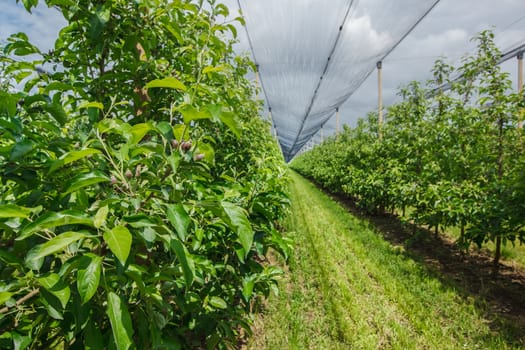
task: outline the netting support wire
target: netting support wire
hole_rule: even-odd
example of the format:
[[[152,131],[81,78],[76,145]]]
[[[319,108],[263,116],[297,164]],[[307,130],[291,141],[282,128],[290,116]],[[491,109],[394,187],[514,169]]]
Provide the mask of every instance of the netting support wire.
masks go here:
[[[501,54],[501,56],[497,63],[497,64],[501,64],[514,57],[519,57],[520,52],[522,56],[525,51],[525,43],[521,43],[516,47],[509,50]],[[464,75],[460,75],[446,83],[442,85],[437,87],[431,91],[427,94],[427,98],[434,97],[439,91],[443,92],[451,89],[453,84],[457,82],[462,81]],[[523,78],[523,73],[522,76]]]
[[[376,64],[377,69],[378,87],[378,135],[380,141],[382,138],[383,112],[383,108],[382,89],[382,61],[378,61]]]
[[[351,9],[354,3],[354,0],[351,0],[347,9],[345,15],[341,24],[335,40],[331,50],[329,54],[325,65],[322,73],[313,94],[308,108],[303,118],[298,132],[294,141],[291,146],[287,155],[289,159],[292,155],[293,150],[298,141],[299,137],[303,130],[304,126],[313,106],[324,77],[330,65],[330,61],[336,49],[340,39],[343,29],[345,25]]]
[[[242,18],[243,18],[244,22],[243,26],[245,30],[246,34],[253,60],[255,64],[256,68],[256,79],[260,85],[262,89],[266,103],[269,107],[271,110],[271,105],[267,94],[262,75],[259,70],[259,66],[255,53],[252,40],[249,32],[246,19],[243,12],[240,0],[237,0],[238,7]]]
[[[401,38],[397,43],[391,47],[382,57],[379,61],[382,61],[403,41],[417,26],[436,6],[441,0],[436,0],[427,10],[409,29]],[[316,96],[317,90],[319,87],[322,80],[322,76],[312,99],[312,102],[303,122],[302,122],[300,130],[292,146],[288,155],[289,156],[295,145],[299,136],[302,131],[304,124],[312,106]],[[354,1],[352,0],[350,4],[344,19],[343,24],[339,27],[339,31],[337,39],[332,52],[335,51],[340,35],[347,18],[349,12],[351,8]],[[370,75],[374,71],[371,68],[364,78],[354,91],[356,91],[362,84]],[[330,62],[330,58],[329,56],[325,71],[326,71]],[[352,94],[351,94],[346,98],[348,99]]]

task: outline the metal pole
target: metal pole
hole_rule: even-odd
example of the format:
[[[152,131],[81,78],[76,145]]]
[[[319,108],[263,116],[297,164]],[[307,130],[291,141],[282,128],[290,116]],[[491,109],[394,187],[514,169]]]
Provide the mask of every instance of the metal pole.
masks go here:
[[[336,110],[336,136],[338,135],[340,130],[339,129],[339,107],[337,107]]]
[[[324,139],[323,128],[324,127],[321,127],[320,134],[321,139],[321,143],[322,143]]]
[[[518,92],[521,94],[523,91],[523,56],[524,52],[522,51],[517,54],[518,66]],[[523,127],[523,121],[519,120],[518,127],[521,128]]]
[[[382,61],[378,61],[376,65],[377,69],[378,83],[378,134],[380,141],[382,138],[382,133],[383,115],[383,111],[382,90]]]

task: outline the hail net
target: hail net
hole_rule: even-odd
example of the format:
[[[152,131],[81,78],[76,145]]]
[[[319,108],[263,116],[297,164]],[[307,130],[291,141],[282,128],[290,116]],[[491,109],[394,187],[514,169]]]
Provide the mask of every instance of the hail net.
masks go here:
[[[239,30],[240,49],[250,53],[258,66],[267,112],[271,109],[271,116],[285,160],[290,160],[320,129],[334,114],[337,108],[344,103],[376,67],[377,62],[382,60],[433,7],[439,1],[433,0],[266,0],[225,0],[233,14],[239,6],[246,23],[245,30]]]

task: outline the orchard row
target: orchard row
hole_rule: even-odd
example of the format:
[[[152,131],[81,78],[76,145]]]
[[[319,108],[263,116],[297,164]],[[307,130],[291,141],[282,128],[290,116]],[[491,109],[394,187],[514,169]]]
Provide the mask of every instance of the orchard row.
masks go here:
[[[498,64],[501,55],[494,43],[492,32],[484,31],[477,36],[477,54],[463,58],[460,67],[452,67],[440,59],[434,64],[432,79],[425,85],[414,82],[399,90],[403,101],[388,108],[385,123],[381,126],[373,112],[354,129],[347,128],[341,133],[295,159],[291,166],[332,191],[344,193],[354,199],[358,206],[369,212],[399,211],[417,225],[427,225],[436,230],[454,227],[460,231],[459,244],[465,248],[474,243],[481,246],[492,240],[496,246],[494,263],[497,269],[503,244],[525,242],[525,159],[524,146],[525,138],[521,124],[524,118],[525,107],[523,95],[513,92],[508,74],[502,72]],[[448,90],[441,88],[448,83],[452,87]]]
[[[290,246],[275,226],[287,208],[285,165],[267,124],[258,117],[260,103],[254,100],[255,88],[244,76],[254,68],[248,59],[236,56],[231,47],[236,28],[226,20],[228,8],[209,2],[149,0],[78,1],[46,0],[46,4],[60,10],[68,24],[62,29],[51,52],[42,52],[21,33],[9,37],[0,57],[0,193],[0,347],[22,349],[82,348],[97,349],[209,349],[234,347],[242,327],[249,331],[249,319],[258,299],[276,288],[276,278],[281,272],[263,261],[270,246],[287,257]],[[22,1],[29,11],[39,0]]]

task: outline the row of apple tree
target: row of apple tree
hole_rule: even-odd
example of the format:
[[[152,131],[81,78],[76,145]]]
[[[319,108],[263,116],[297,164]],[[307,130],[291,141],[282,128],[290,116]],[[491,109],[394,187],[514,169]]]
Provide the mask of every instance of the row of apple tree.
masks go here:
[[[501,56],[489,30],[476,35],[477,49],[475,54],[465,57],[457,68],[440,59],[436,61],[432,71],[432,79],[425,84],[413,82],[399,90],[402,101],[388,108],[384,125],[379,125],[376,115],[372,113],[354,128],[345,128],[343,132],[295,159],[291,164],[293,168],[332,191],[344,193],[353,198],[359,207],[369,212],[379,212],[399,210],[417,225],[427,225],[436,231],[454,226],[460,231],[459,244],[465,248],[472,244],[483,245],[490,241],[495,243],[495,267],[500,260],[502,244],[525,242],[525,157],[524,148],[525,136],[521,127],[525,109],[522,95],[513,91],[508,74],[501,71],[498,62]]]
[[[270,247],[287,256],[291,247],[278,230],[278,222],[288,207],[284,162],[266,122],[258,117],[260,103],[254,100],[255,88],[244,76],[255,67],[245,58],[236,56],[231,45],[237,29],[229,20],[227,8],[212,1],[47,0],[39,2],[60,11],[67,22],[50,52],[42,52],[23,32],[9,37],[0,57],[0,330],[0,347],[20,349],[194,349],[234,348],[242,328],[249,330],[249,320],[259,298],[274,290],[280,270],[264,262]],[[30,11],[39,0],[23,0],[24,6]]]

